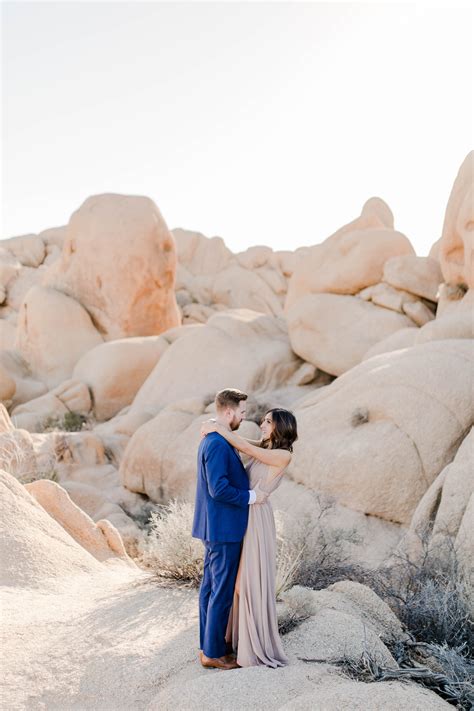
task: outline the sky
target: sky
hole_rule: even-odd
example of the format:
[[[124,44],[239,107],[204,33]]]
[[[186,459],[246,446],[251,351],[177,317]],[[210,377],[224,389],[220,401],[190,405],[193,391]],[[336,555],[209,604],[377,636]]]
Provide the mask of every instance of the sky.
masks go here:
[[[170,228],[180,227],[222,237],[234,252],[260,243],[282,250],[318,243],[359,214],[365,201],[373,195],[383,198],[394,212],[396,228],[408,236],[419,255],[425,255],[441,234],[445,209],[456,173],[473,144],[473,88],[472,4],[431,3],[175,2],[63,2],[6,2],[2,3],[1,239],[63,225],[89,195],[107,192],[148,196],[155,201]]]

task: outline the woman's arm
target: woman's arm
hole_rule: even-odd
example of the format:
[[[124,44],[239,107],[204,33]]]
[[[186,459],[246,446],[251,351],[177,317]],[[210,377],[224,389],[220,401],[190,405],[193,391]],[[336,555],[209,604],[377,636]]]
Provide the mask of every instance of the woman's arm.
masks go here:
[[[291,459],[291,455],[287,450],[277,449],[273,450],[257,446],[250,441],[231,431],[214,421],[206,421],[202,426],[201,434],[205,435],[211,432],[216,432],[224,438],[234,447],[243,453],[248,455],[270,466],[282,468],[286,467]]]

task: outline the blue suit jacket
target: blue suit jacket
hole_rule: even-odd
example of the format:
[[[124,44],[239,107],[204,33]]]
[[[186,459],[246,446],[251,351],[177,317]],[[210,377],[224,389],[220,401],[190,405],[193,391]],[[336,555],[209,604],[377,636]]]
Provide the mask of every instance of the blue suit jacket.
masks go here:
[[[219,433],[211,433],[202,439],[198,452],[198,465],[195,509],[192,536],[203,540],[215,542],[240,542],[243,538],[248,524],[249,484],[248,476],[239,456],[230,444]]]

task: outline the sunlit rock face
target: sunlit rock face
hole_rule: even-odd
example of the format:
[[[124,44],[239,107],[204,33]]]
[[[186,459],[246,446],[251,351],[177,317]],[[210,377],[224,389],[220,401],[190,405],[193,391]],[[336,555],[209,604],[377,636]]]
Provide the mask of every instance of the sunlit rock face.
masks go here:
[[[74,365],[83,354],[103,341],[88,312],[77,300],[55,289],[47,287],[36,286],[28,291],[19,313],[17,336],[17,348],[29,366],[32,375],[50,387],[54,387],[71,376]]]
[[[474,151],[471,151],[466,157],[460,168],[452,189],[446,209],[442,236],[439,246],[439,258],[445,282],[452,284],[463,284],[470,288],[474,288]]]
[[[176,251],[173,238],[157,206],[149,198],[108,194],[89,197],[72,216],[68,225],[61,256],[50,268],[43,283],[76,299],[88,312],[104,341],[131,336],[156,335],[179,324],[180,320],[176,303],[174,289],[176,266]]]
[[[321,243],[310,248],[298,261],[290,280],[285,305],[287,311],[301,298],[310,294],[320,293],[353,294],[370,285],[381,281],[385,262],[391,257],[408,254],[414,254],[414,249],[406,236],[394,230],[392,213],[384,201],[378,198],[372,198],[365,203],[360,216],[340,229]]]
[[[440,472],[452,459],[474,420],[472,400],[472,374],[474,366],[474,350],[469,340],[446,339],[422,344],[372,357],[346,373],[331,384],[312,394],[294,407],[300,433],[291,467],[295,480],[317,490],[326,492],[348,507],[389,520],[407,524],[422,496]]]

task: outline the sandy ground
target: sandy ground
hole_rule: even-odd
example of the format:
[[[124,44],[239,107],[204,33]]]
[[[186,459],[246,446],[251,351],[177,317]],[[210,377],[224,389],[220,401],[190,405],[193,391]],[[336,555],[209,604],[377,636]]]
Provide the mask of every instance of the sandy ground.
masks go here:
[[[142,573],[124,569],[97,575],[80,575],[60,582],[60,586],[50,592],[18,588],[2,588],[2,673],[4,689],[0,706],[9,711],[29,710],[68,711],[195,711],[236,711],[268,709],[310,709],[314,711],[399,711],[402,707],[415,711],[433,711],[452,708],[433,694],[411,684],[363,684],[341,677],[329,664],[307,664],[297,660],[301,649],[297,629],[283,639],[290,662],[287,668],[274,670],[263,667],[224,672],[203,669],[197,661],[198,631],[198,603],[196,590],[161,583]]]
[[[5,687],[1,706],[12,711],[19,709],[97,709],[118,711],[122,709],[144,709],[175,669],[191,663],[196,657],[197,596],[195,591],[165,588],[146,577],[125,571],[95,576],[80,576],[71,580],[68,590],[48,593],[14,588],[2,588],[2,674]]]

